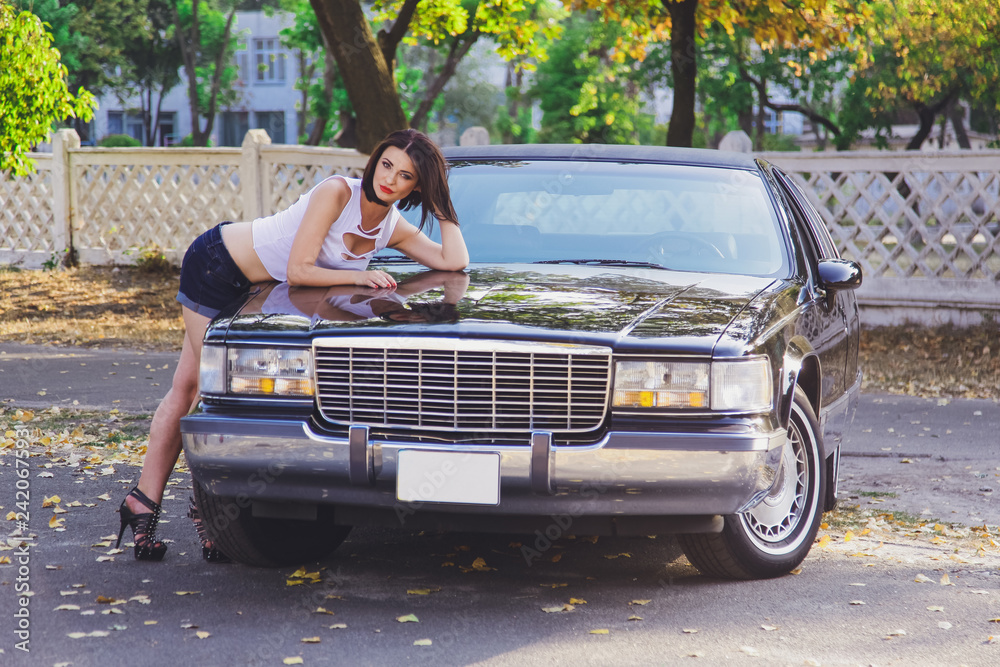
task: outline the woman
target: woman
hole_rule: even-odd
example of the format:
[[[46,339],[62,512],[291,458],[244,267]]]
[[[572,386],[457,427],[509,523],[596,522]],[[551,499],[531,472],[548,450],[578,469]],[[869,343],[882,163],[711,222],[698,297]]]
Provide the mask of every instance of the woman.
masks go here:
[[[393,248],[433,270],[460,271],[468,265],[468,254],[450,198],[444,158],[428,137],[412,129],[391,133],[370,155],[362,180],[333,176],[325,179],[286,210],[252,222],[222,223],[199,237],[188,250],[183,261],[177,300],[181,303],[186,335],[171,387],[154,414],[140,481],[120,505],[121,522],[118,545],[127,525],[133,529],[136,560],[162,560],[167,547],[155,537],[163,491],[181,451],[180,420],[197,401],[201,344],[209,322],[224,308],[246,294],[251,284],[276,280],[299,286],[360,285],[378,289],[395,288],[396,280],[387,272],[366,269],[373,254],[385,247]],[[209,544],[192,502],[191,515],[201,538],[205,560],[228,560]],[[421,230],[431,214],[440,222],[441,244],[434,243]],[[420,204],[423,212],[417,228],[401,218],[397,206],[405,211]]]

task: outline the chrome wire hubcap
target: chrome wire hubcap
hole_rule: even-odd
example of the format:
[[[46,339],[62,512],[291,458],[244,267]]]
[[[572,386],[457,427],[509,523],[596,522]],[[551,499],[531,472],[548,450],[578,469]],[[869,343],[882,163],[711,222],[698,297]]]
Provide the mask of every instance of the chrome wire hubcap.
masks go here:
[[[789,537],[798,526],[805,507],[806,480],[807,470],[804,450],[799,430],[793,426],[789,431],[783,453],[777,482],[769,495],[756,507],[740,516],[753,535],[764,542],[771,543],[779,542]]]

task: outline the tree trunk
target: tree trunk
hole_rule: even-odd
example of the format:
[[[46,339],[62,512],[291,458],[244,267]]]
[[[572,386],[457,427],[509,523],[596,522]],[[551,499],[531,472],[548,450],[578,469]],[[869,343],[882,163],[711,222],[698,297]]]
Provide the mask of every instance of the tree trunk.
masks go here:
[[[373,34],[358,0],[310,0],[327,43],[330,47],[338,66],[357,119],[357,149],[365,153],[370,153],[389,132],[407,128],[407,124],[396,88],[393,74]]]
[[[925,141],[930,135],[933,130],[936,115],[949,104],[953,96],[950,92],[946,97],[937,103],[930,106],[920,103],[914,105],[920,123],[918,131],[906,146],[906,150],[919,150]]]
[[[318,146],[321,142],[330,118],[333,91],[337,72],[337,65],[329,49],[326,49],[324,57],[323,86],[324,112],[315,119],[312,131],[306,142],[307,145]]]
[[[950,119],[956,134],[957,141],[961,149],[971,149],[971,144],[968,135],[964,126],[964,108],[959,104],[955,104],[951,111]]]
[[[448,56],[442,69],[427,88],[424,96],[418,108],[410,120],[411,127],[424,131],[431,110],[435,101],[449,80],[454,76],[459,62],[468,52],[481,34],[477,31],[465,40],[459,37],[455,38],[449,51]]]
[[[698,0],[661,0],[671,17],[671,68],[674,84],[674,92],[673,107],[666,140],[668,146],[691,147],[695,122],[696,77],[697,71],[696,30],[696,16]]]
[[[763,141],[765,132],[766,116],[765,110],[768,97],[766,90],[766,81],[762,80],[762,88],[759,93],[758,106],[755,121],[755,132],[753,140],[754,149],[759,151],[763,149]]]

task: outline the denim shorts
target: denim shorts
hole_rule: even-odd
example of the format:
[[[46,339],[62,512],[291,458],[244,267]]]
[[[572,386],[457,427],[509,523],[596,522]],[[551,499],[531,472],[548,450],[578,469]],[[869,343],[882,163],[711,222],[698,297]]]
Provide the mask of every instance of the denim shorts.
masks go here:
[[[235,263],[222,240],[221,227],[229,222],[223,222],[202,234],[189,247],[182,262],[179,291],[176,300],[196,313],[212,318],[216,316],[229,305],[240,300],[249,292],[250,282]]]

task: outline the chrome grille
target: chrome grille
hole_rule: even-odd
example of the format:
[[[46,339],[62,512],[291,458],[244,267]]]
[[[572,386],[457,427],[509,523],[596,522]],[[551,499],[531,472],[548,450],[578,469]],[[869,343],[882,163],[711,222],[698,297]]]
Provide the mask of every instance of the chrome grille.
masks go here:
[[[593,430],[601,424],[606,410],[610,373],[610,348],[595,346],[405,337],[352,337],[316,340],[314,344],[317,397],[322,416],[332,423],[425,430],[489,431],[493,433],[544,430],[563,433]]]

